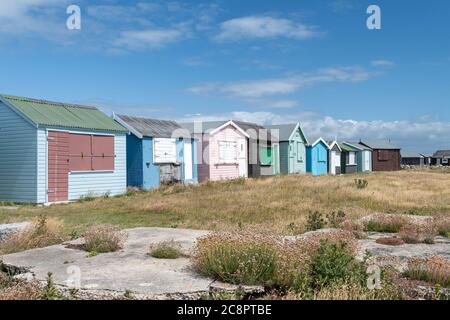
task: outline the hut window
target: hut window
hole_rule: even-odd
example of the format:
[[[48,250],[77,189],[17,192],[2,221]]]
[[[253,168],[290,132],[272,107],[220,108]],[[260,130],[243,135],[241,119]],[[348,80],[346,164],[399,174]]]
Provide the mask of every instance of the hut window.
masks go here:
[[[154,141],[153,157],[154,163],[160,164],[163,163],[168,164],[173,163],[177,163],[176,150],[176,139],[166,138],[155,138]]]
[[[272,148],[270,147],[261,147],[260,150],[260,164],[263,165],[271,165],[272,163]]]
[[[106,136],[82,134],[69,134],[69,170],[72,172],[99,171],[113,171],[114,169],[115,156],[114,151],[114,136]]]
[[[231,164],[237,163],[237,145],[236,141],[220,141],[218,142],[219,152],[219,161],[220,163]]]
[[[356,163],[356,153],[354,152],[349,152],[348,155],[347,159],[347,163],[345,164],[350,165],[355,165]]]

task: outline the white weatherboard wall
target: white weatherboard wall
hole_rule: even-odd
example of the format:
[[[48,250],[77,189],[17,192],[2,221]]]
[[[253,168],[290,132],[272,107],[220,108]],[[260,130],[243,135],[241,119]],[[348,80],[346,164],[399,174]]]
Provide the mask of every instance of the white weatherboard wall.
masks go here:
[[[91,195],[97,196],[107,194],[112,196],[122,194],[126,192],[126,134],[115,134],[115,167],[113,172],[98,172],[76,173],[69,173],[69,200],[76,200],[84,196]],[[38,192],[38,202],[43,203],[47,202],[46,196],[47,184],[47,138],[46,129],[40,129],[38,133],[38,160],[39,165]],[[96,134],[102,134],[102,132],[77,131],[77,133]],[[48,128],[49,132],[53,129]]]
[[[0,201],[23,202],[36,202],[37,192],[37,176],[36,172],[37,168],[36,160],[37,148],[37,139],[36,135],[37,129],[9,107],[0,102]]]

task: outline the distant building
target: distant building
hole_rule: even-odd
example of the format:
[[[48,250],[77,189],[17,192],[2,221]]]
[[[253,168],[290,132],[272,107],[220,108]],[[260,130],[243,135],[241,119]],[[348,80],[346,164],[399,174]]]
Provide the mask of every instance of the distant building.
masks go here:
[[[432,157],[432,164],[435,165],[439,165],[450,166],[450,150],[439,150],[435,152]]]
[[[423,154],[412,152],[402,152],[401,155],[402,156],[401,160],[401,164],[403,165],[418,166],[422,166],[427,165],[427,159]]]

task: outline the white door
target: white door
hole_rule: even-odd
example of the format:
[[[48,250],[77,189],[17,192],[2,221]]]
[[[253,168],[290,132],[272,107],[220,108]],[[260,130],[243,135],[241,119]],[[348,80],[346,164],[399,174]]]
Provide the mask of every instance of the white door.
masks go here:
[[[238,150],[238,154],[239,176],[242,177],[247,177],[247,171],[248,167],[247,160],[247,147],[246,140],[244,139],[240,139],[237,144]]]
[[[330,168],[330,172],[332,175],[336,175],[337,174],[336,169],[336,167],[340,167],[340,160],[341,156],[340,152],[336,151],[332,151],[331,154]]]
[[[371,166],[370,161],[371,161],[370,156],[371,155],[370,151],[364,151],[364,166],[363,171],[369,171],[370,169],[370,164]]]
[[[193,160],[192,145],[192,141],[185,141],[184,144],[184,176],[185,180],[189,180],[193,178]]]

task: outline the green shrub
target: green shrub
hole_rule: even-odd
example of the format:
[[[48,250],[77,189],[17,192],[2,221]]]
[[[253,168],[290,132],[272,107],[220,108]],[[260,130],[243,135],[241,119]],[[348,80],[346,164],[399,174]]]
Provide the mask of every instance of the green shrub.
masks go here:
[[[364,179],[355,179],[354,182],[356,188],[359,189],[363,189],[367,188],[368,184],[368,181]]]
[[[162,259],[176,259],[182,256],[181,248],[180,244],[172,240],[173,241],[165,241],[151,246],[150,249],[149,255],[155,258]]]
[[[309,212],[307,219],[306,229],[309,231],[315,231],[324,228],[326,223],[323,217],[322,213],[318,212],[319,211]]]
[[[318,251],[313,258],[312,263],[312,275],[315,287],[321,287],[328,286],[341,281],[359,280],[363,280],[365,276],[363,265],[355,260],[354,256],[348,252],[347,246],[347,242],[331,243],[326,240],[322,240]]]

